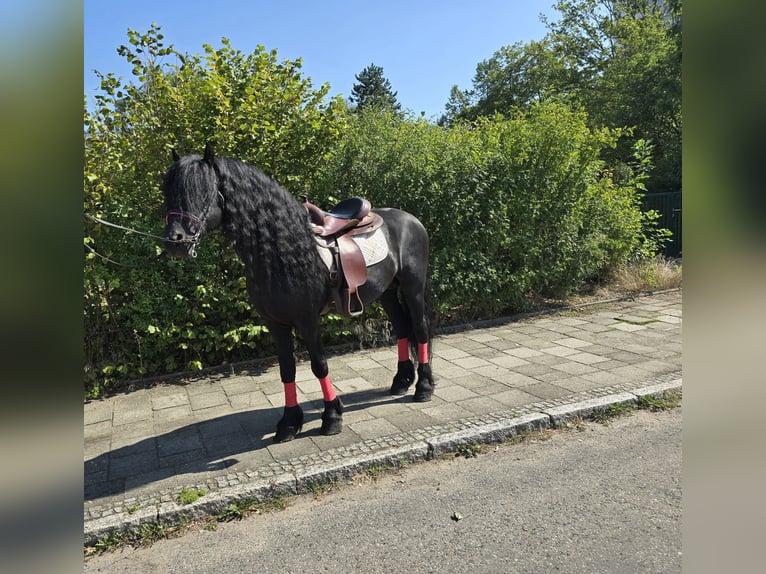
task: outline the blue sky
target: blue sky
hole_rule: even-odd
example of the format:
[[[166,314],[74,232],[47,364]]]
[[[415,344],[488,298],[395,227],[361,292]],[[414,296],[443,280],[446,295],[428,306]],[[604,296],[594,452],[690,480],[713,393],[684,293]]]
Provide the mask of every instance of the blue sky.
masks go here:
[[[442,114],[453,84],[465,89],[471,87],[476,65],[502,46],[542,38],[547,31],[540,19],[541,13],[556,21],[553,0],[407,0],[366,1],[360,0],[221,0],[132,0],[128,2],[101,0],[84,0],[84,53],[85,93],[91,98],[99,86],[93,69],[131,79],[130,66],[115,52],[119,46],[127,43],[127,28],[145,32],[154,21],[161,27],[165,42],[183,53],[203,53],[203,43],[219,47],[222,36],[230,39],[233,48],[250,54],[259,43],[269,49],[277,48],[279,60],[303,58],[303,72],[317,86],[329,81],[332,95],[339,94],[348,99],[357,74],[371,62],[382,67],[403,108],[434,118]]]

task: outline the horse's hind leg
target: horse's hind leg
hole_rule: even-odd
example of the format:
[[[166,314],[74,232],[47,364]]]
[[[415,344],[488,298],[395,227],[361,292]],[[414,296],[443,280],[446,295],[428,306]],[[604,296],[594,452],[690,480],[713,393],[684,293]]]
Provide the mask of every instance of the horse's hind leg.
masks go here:
[[[431,400],[435,385],[430,363],[431,353],[431,329],[429,313],[426,303],[426,296],[430,297],[429,287],[425,278],[419,278],[410,277],[409,281],[401,280],[401,287],[409,313],[414,338],[417,342],[418,365],[417,369],[418,379],[416,384],[414,398],[415,402],[426,402]]]
[[[296,370],[292,329],[288,326],[275,324],[269,324],[269,328],[276,343],[281,377],[284,386],[285,398],[285,405],[283,415],[277,425],[274,441],[278,443],[292,440],[299,434],[302,428],[304,416],[301,408],[298,403],[295,379]]]
[[[392,325],[397,338],[398,360],[397,370],[390,389],[390,395],[404,395],[415,380],[415,369],[409,353],[409,337],[411,329],[411,322],[408,314],[399,301],[397,290],[395,287],[386,290],[380,297],[380,301]]]
[[[322,423],[320,431],[321,435],[334,435],[340,433],[342,429],[342,421],[343,405],[336,395],[330,379],[328,366],[325,357],[319,329],[318,318],[316,321],[301,327],[300,331],[310,356],[312,372],[319,379],[324,401],[324,410],[322,416]]]

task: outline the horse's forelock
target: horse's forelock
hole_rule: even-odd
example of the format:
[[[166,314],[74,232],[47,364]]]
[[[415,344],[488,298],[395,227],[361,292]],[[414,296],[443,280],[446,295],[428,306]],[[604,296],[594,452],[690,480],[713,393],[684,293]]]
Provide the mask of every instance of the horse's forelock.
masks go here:
[[[164,180],[163,189],[167,205],[169,209],[179,208],[191,213],[201,212],[209,200],[211,194],[215,189],[215,170],[203,160],[202,156],[194,155],[184,157],[173,163],[166,173]]]

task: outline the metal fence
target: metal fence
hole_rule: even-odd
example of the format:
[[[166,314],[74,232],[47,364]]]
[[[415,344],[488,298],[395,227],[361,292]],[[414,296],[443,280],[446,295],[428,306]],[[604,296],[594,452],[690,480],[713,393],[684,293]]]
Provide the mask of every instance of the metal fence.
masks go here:
[[[672,236],[661,253],[667,257],[675,258],[681,257],[682,251],[682,204],[681,191],[674,191],[672,192],[648,193],[643,197],[642,204],[642,210],[656,210],[660,215],[658,222],[659,226],[671,230]]]

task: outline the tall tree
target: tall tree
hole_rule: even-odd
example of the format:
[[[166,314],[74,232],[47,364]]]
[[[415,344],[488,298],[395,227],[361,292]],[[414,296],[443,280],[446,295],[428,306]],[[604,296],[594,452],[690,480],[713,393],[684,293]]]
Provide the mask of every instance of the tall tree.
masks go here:
[[[681,0],[559,0],[556,6],[562,16],[558,22],[548,25],[554,50],[577,72],[576,88],[579,102],[587,112],[593,124],[601,126],[635,126],[634,137],[650,140],[654,146],[653,160],[655,168],[648,187],[655,191],[681,189]],[[629,157],[631,145],[624,140],[616,150],[617,157]]]
[[[397,113],[401,112],[401,106],[397,99],[397,92],[393,91],[390,81],[383,75],[383,68],[372,63],[355,76],[357,82],[352,88],[352,92],[349,99],[357,111],[361,110],[368,107],[375,107],[390,110]]]
[[[655,191],[681,189],[681,0],[558,0],[555,6],[561,17],[555,23],[544,19],[549,31],[542,41],[501,47],[490,59],[478,63],[471,90],[461,91],[453,86],[445,116],[447,123],[460,119],[470,120],[497,112],[506,113],[550,97],[556,97],[586,111],[593,127],[634,127],[633,139],[643,138],[653,143],[655,168],[648,187]],[[633,142],[625,138],[618,146],[613,159],[630,162]]]

